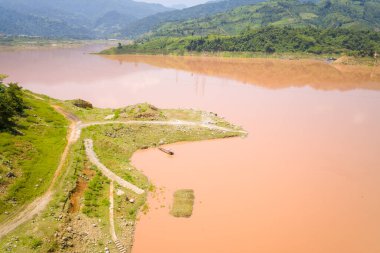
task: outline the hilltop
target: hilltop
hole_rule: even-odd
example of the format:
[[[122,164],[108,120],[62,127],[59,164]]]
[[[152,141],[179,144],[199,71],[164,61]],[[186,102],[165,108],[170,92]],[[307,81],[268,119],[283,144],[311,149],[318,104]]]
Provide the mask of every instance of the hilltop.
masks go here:
[[[125,28],[121,30],[121,34],[128,37],[137,37],[155,30],[161,26],[169,22],[174,23],[185,21],[191,19],[203,18],[208,17],[212,15],[225,12],[233,9],[237,7],[242,6],[249,5],[261,2],[266,0],[227,0],[225,1],[212,1],[202,4],[180,10],[168,11],[169,12],[160,13],[146,17],[131,23],[125,26]]]
[[[253,29],[268,26],[316,27],[321,28],[346,28],[358,30],[372,30],[376,31],[380,30],[380,2],[376,0],[323,0],[316,2],[292,0],[268,0],[270,1],[241,6],[225,12],[200,18],[190,19],[180,22],[166,22],[155,29],[151,32],[151,36],[177,36],[200,35],[218,34],[227,35],[236,35],[248,28]]]

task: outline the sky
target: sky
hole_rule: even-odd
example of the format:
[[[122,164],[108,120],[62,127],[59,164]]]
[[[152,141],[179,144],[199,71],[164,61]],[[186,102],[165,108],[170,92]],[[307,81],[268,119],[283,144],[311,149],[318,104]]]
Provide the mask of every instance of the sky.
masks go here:
[[[187,6],[188,7],[199,4],[207,2],[209,0],[139,0],[137,1],[153,3],[158,3],[162,4],[166,6],[172,6],[178,4],[183,4]]]

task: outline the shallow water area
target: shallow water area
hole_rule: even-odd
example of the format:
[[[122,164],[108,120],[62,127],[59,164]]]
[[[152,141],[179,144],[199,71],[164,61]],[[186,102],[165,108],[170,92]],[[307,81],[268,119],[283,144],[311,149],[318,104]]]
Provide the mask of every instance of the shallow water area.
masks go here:
[[[176,153],[172,158],[155,149],[140,151],[133,156],[133,165],[144,171],[158,188],[163,187],[165,191],[157,198],[149,198],[150,212],[141,216],[137,228],[133,253],[159,252],[172,253],[254,252],[263,253],[375,253],[380,252],[380,159],[379,155],[380,145],[380,67],[334,65],[312,60],[297,61],[264,59],[224,59],[207,57],[139,56],[103,56],[88,54],[99,50],[98,45],[79,48],[0,52],[0,72],[10,75],[9,80],[20,82],[27,89],[62,99],[83,98],[100,107],[118,107],[140,102],[148,102],[163,108],[192,108],[215,112],[248,131],[248,137],[168,145]],[[188,188],[195,190],[195,202],[193,216],[187,220],[170,217],[169,210],[174,190]]]

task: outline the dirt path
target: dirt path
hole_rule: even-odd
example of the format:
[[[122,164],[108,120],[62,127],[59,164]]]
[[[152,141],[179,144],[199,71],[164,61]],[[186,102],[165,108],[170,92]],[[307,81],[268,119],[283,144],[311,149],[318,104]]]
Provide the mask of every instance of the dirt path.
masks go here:
[[[112,181],[111,180],[110,187],[109,199],[110,203],[109,212],[110,228],[110,232],[112,239],[120,253],[127,253],[127,251],[118,239],[117,235],[116,234],[114,222],[114,194],[114,182]]]
[[[96,154],[93,149],[93,142],[91,139],[88,139],[84,140],[85,145],[86,153],[90,161],[100,169],[104,175],[112,181],[116,182],[123,187],[124,187],[136,193],[137,194],[143,194],[145,191],[130,183],[120,177],[114,173],[104,165],[100,162]]]
[[[79,122],[73,118],[67,117],[67,113],[63,113],[62,109],[56,106],[53,106],[54,109],[69,119],[71,123],[69,129],[67,137],[68,141],[65,148],[63,152],[58,166],[48,189],[42,196],[36,199],[10,220],[7,221],[0,226],[0,238],[11,232],[23,223],[31,219],[36,215],[45,209],[48,204],[51,200],[54,193],[53,188],[63,168],[71,146],[75,141],[75,134],[77,131],[78,125]]]

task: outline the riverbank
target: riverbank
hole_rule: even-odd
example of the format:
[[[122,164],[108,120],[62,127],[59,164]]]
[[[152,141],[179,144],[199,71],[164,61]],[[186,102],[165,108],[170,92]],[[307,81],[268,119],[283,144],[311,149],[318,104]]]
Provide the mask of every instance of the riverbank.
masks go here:
[[[76,48],[81,47],[87,45],[99,45],[112,46],[116,44],[116,41],[104,40],[86,40],[64,39],[54,39],[34,37],[0,37],[0,51],[6,51],[29,50],[40,50],[44,49],[65,48]]]
[[[330,63],[344,65],[352,65],[375,66],[380,66],[379,60],[372,57],[357,57],[344,55],[332,54],[326,54],[318,55],[307,53],[271,53],[271,54],[259,52],[190,52],[178,52],[180,51],[168,52],[159,51],[151,52],[128,52],[120,51],[116,48],[112,48],[99,52],[100,55],[105,55],[109,56],[118,55],[127,55],[142,56],[146,55],[157,56],[183,56],[204,57],[208,57],[212,58],[216,57],[220,58],[241,59],[269,59],[292,60],[313,60]]]
[[[68,152],[68,157],[64,162],[64,170],[57,176],[57,181],[52,188],[52,199],[47,208],[38,215],[2,238],[0,242],[0,247],[5,251],[12,249],[12,252],[42,252],[59,250],[63,252],[84,252],[88,251],[95,252],[101,251],[107,248],[112,251],[120,247],[120,242],[129,252],[133,244],[133,235],[135,223],[140,211],[146,212],[149,208],[146,202],[146,194],[156,190],[147,177],[130,164],[130,158],[135,151],[151,147],[156,147],[165,144],[183,141],[192,141],[240,136],[245,134],[238,128],[212,113],[190,110],[163,110],[148,104],[142,104],[116,109],[97,109],[85,103],[88,107],[81,108],[74,105],[75,101],[61,101],[27,92],[29,96],[38,101],[42,101],[54,107],[68,118],[76,122],[72,137],[73,145]],[[110,183],[115,180],[106,176],[86,155],[83,144],[85,139],[93,140],[94,153],[99,160],[116,176],[138,187],[143,191],[136,193],[115,182],[115,191],[110,194]],[[120,241],[112,243],[112,228]],[[75,201],[71,201],[71,197],[75,197]],[[108,214],[112,210],[113,216]],[[108,207],[113,202],[112,208]],[[114,217],[114,221],[108,218]],[[73,207],[73,203],[78,206]]]
[[[145,38],[128,45],[120,45],[117,47],[102,51],[101,54],[163,54],[186,55],[207,55],[227,57],[253,57],[297,59],[304,58],[323,59],[333,61],[337,58],[344,56],[351,56],[355,58],[355,62],[359,64],[369,63],[368,61],[371,57],[376,58],[380,49],[378,42],[380,39],[380,33],[373,31],[363,31],[341,28],[327,29],[307,27],[291,28],[293,27],[264,27],[266,28],[250,29],[234,36],[218,35],[194,36],[170,37],[157,37]]]

